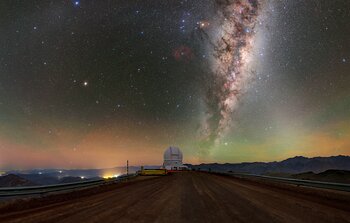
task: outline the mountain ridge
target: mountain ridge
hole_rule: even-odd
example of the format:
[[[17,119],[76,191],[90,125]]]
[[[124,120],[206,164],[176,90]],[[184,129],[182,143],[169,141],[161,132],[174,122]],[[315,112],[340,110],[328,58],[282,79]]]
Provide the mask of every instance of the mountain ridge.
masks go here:
[[[226,163],[222,164],[216,163],[204,163],[197,165],[185,164],[194,169],[217,171],[226,172],[230,171],[233,172],[238,172],[256,174],[283,173],[293,173],[293,174],[306,172],[310,171],[318,173],[331,169],[346,170],[350,170],[350,156],[338,155],[339,156],[319,157],[314,157],[310,158],[302,156],[297,156],[280,161],[266,162],[253,162],[231,163]]]

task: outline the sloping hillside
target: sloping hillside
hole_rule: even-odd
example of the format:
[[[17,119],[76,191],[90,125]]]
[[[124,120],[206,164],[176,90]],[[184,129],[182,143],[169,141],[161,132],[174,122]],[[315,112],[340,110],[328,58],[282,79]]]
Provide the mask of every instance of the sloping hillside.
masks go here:
[[[28,180],[13,174],[7,174],[9,175],[1,176],[0,179],[0,187],[11,187],[28,186],[35,186],[36,184]]]
[[[192,165],[188,165],[192,168],[196,169],[217,171],[228,172],[228,171],[237,172],[259,174],[284,173],[288,173],[293,174],[307,172],[311,171],[315,173],[319,173],[330,169],[345,170],[350,170],[350,156],[342,156],[320,157],[308,158],[300,156],[296,156],[298,157],[291,158],[278,162],[261,162],[243,163],[233,164],[229,163],[221,164],[216,163],[208,164]]]

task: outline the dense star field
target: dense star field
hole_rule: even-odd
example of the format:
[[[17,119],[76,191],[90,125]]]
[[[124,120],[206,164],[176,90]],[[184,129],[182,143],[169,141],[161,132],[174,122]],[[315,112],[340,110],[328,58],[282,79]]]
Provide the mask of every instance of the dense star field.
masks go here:
[[[238,0],[88,0],[22,1],[2,0],[0,6],[0,169],[46,167],[74,168],[107,167],[122,165],[128,158],[131,164],[161,164],[163,150],[170,145],[177,145],[183,150],[185,161],[194,163],[209,162],[272,161],[299,155],[309,156],[350,155],[350,2],[346,0],[340,1],[295,0],[277,1]]]

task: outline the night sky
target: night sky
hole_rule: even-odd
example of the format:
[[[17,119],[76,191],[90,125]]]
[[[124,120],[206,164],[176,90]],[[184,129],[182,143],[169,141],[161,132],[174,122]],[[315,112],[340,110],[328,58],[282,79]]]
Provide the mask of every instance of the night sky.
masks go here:
[[[163,151],[170,145],[178,146],[183,150],[185,162],[197,163],[208,162],[274,161],[298,155],[310,156],[350,155],[350,1],[316,1],[295,0],[283,1],[229,0],[89,0],[25,1],[1,0],[0,5],[0,169],[49,167],[66,168],[87,168],[119,166],[130,160],[130,165],[149,164],[161,164]]]

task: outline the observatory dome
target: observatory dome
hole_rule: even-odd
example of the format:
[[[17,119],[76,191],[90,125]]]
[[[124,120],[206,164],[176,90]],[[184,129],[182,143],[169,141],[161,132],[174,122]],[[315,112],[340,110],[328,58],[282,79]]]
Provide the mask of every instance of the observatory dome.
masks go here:
[[[164,161],[181,161],[182,163],[183,155],[181,151],[178,147],[169,147],[169,148],[165,150],[164,155]]]
[[[184,170],[188,169],[187,166],[183,165],[182,161],[183,159],[183,155],[180,149],[177,147],[170,146],[169,148],[165,150],[164,155],[164,159],[163,168],[167,169],[168,170],[173,170],[177,171],[180,170]]]

